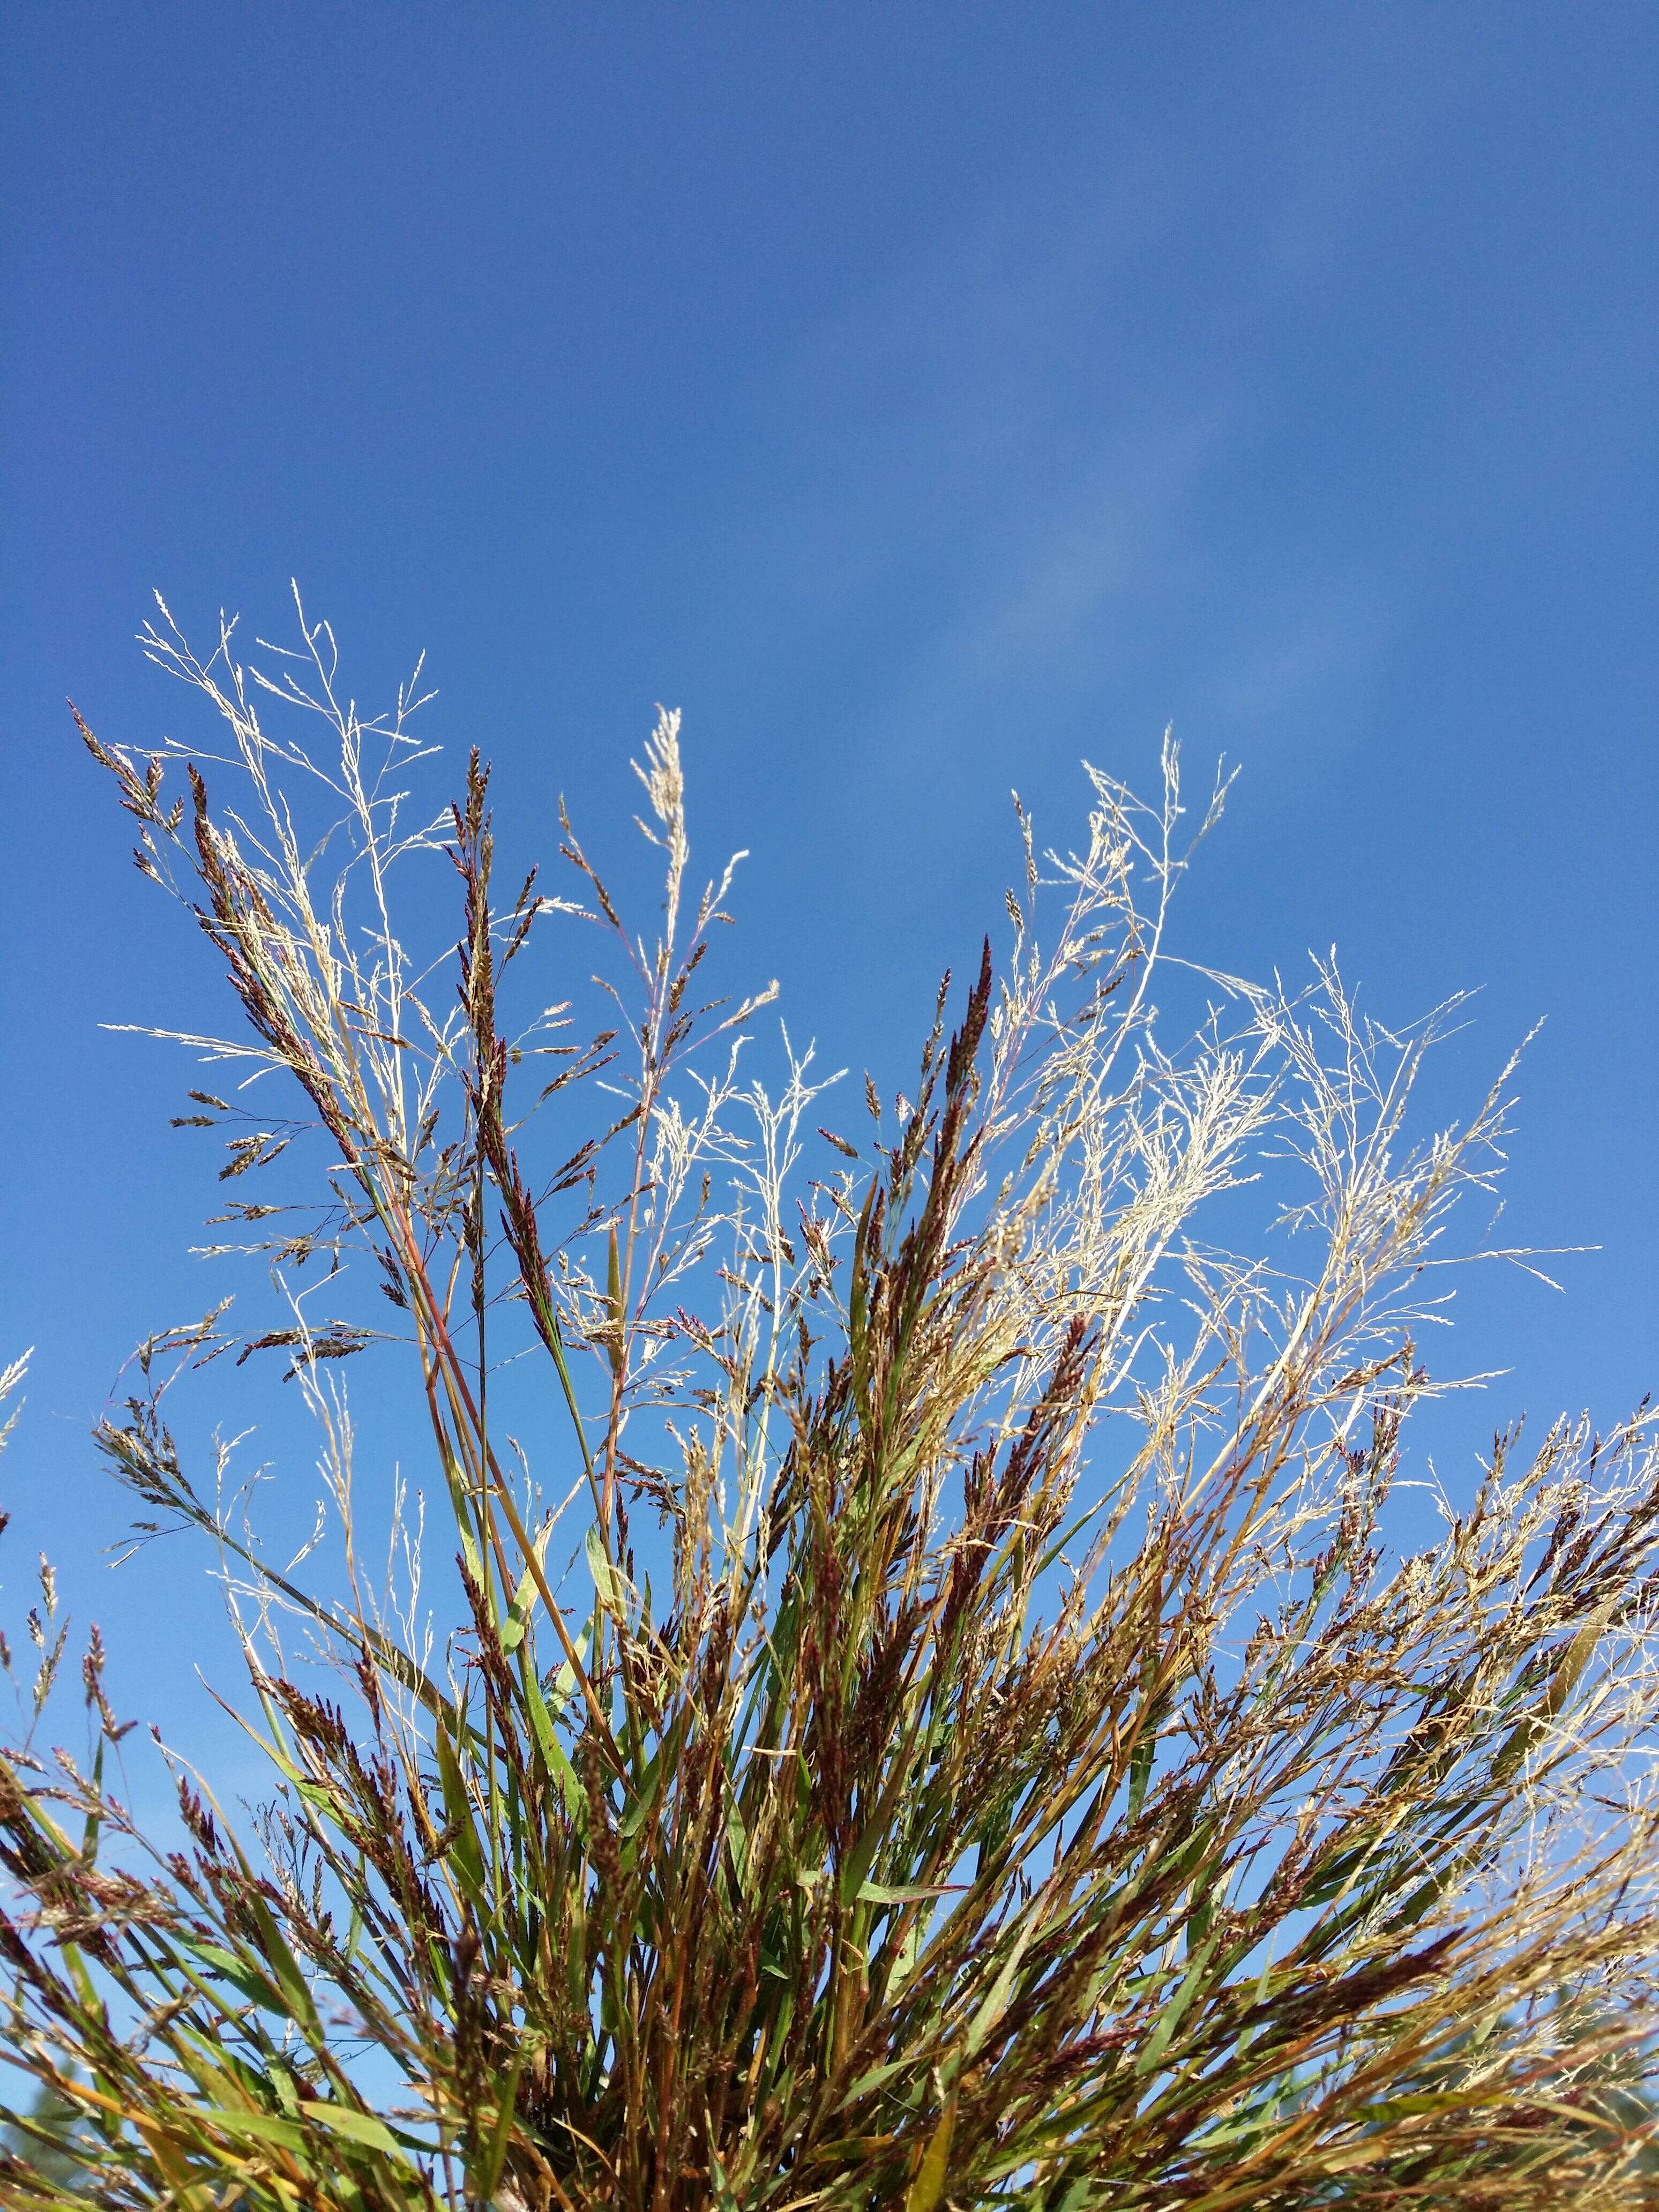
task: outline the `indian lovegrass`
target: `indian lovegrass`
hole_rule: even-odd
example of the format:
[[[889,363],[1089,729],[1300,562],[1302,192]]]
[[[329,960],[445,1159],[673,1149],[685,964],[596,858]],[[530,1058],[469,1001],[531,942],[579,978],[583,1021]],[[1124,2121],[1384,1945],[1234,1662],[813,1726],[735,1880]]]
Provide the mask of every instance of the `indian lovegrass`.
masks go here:
[[[1415,1135],[1410,1094],[1433,1027],[1394,1035],[1364,1018],[1330,965],[1300,995],[1205,975],[1206,1018],[1179,1043],[1158,1013],[1170,902],[1191,849],[1174,748],[1152,805],[1098,771],[1079,849],[1044,854],[1029,820],[1005,921],[940,999],[908,1097],[831,1107],[807,1054],[763,1090],[739,1049],[769,992],[722,1003],[702,981],[732,876],[693,877],[678,716],[660,716],[638,769],[664,893],[641,936],[566,821],[563,890],[496,884],[489,771],[475,754],[447,813],[422,815],[412,689],[378,721],[349,703],[325,626],[245,666],[228,624],[204,662],[162,611],[147,650],[217,711],[217,740],[145,755],[80,730],[138,830],[137,861],[207,940],[237,1006],[185,1118],[222,1130],[228,1213],[286,1290],[304,1262],[360,1308],[320,1322],[311,1293],[261,1335],[318,1422],[334,1547],[281,1570],[169,1424],[175,1380],[234,1342],[227,1308],[150,1340],[97,1445],[153,1531],[192,1531],[217,1559],[249,1669],[243,1712],[270,1765],[263,1811],[235,1819],[179,1763],[177,1834],[148,1838],[114,1790],[119,1722],[97,1643],[83,1656],[91,1753],[47,1753],[40,1720],[73,1686],[49,1577],[29,1621],[38,1677],[0,1773],[4,2033],[17,2105],[0,2184],[7,2204],[256,2211],[1016,2206],[1035,2212],[1357,2206],[1632,2206],[1646,2201],[1644,2081],[1659,1925],[1650,1637],[1659,1565],[1659,1459],[1644,1427],[1503,1436],[1417,1550],[1389,1537],[1407,1427],[1442,1386],[1425,1362],[1456,1201],[1500,1166],[1507,1077],[1462,1127]],[[354,1497],[351,1378],[369,1370],[417,1410],[432,1452],[425,1496]],[[446,870],[455,913],[444,958],[410,951],[401,884],[422,863]],[[1253,1249],[1229,1249],[1252,1190],[1278,1210]]]

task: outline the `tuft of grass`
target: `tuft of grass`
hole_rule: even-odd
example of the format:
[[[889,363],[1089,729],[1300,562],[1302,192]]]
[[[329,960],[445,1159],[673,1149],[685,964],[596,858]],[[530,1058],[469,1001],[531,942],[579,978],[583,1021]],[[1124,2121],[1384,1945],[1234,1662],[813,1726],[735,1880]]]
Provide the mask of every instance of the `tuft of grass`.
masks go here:
[[[638,769],[664,886],[655,933],[637,935],[567,821],[568,895],[496,894],[488,772],[475,753],[447,816],[410,814],[416,684],[372,722],[342,692],[327,628],[245,667],[228,624],[204,663],[161,611],[146,648],[217,710],[220,748],[142,757],[80,730],[138,828],[138,866],[177,899],[227,972],[241,1026],[184,1041],[220,1071],[180,1120],[224,1132],[228,1215],[286,1289],[319,1255],[328,1277],[243,1350],[275,1349],[319,1425],[334,1548],[280,1571],[174,1438],[165,1401],[179,1375],[234,1343],[223,1309],[150,1340],[99,1447],[154,1532],[183,1527],[216,1547],[249,1664],[246,1721],[270,1764],[269,1802],[240,1827],[179,1764],[178,1839],[143,1836],[106,1777],[120,1736],[95,1645],[82,1673],[94,1748],[82,1762],[23,1737],[0,1760],[4,2053],[40,2093],[0,2158],[4,2203],[246,2212],[859,2208],[1621,2207],[1645,2202],[1659,1827],[1651,1783],[1659,1458],[1644,1427],[1506,1436],[1427,1547],[1402,1556],[1388,1519],[1408,1424],[1440,1387],[1422,1360],[1454,1204],[1498,1167],[1505,1084],[1460,1127],[1413,1138],[1408,1098],[1434,1026],[1397,1036],[1366,1022],[1330,967],[1299,997],[1211,975],[1204,1022],[1171,1045],[1154,1001],[1171,897],[1188,860],[1175,749],[1150,808],[1099,771],[1080,849],[1042,855],[1028,820],[1005,949],[940,995],[910,1093],[833,1131],[810,1053],[769,1093],[738,1049],[769,991],[724,1001],[703,985],[732,869],[696,888],[676,715],[661,716]],[[349,1358],[367,1358],[418,1407],[432,1445],[430,1498],[355,1492]],[[593,1025],[530,981],[549,927],[587,933],[605,969]],[[409,950],[398,881],[441,863],[459,917],[446,957]],[[33,1616],[39,1722],[64,1650],[50,1586]],[[375,1310],[319,1320],[356,1254]],[[370,1576],[362,1540],[390,1520],[398,1572]],[[73,2165],[30,2154],[46,2134],[73,2143]]]

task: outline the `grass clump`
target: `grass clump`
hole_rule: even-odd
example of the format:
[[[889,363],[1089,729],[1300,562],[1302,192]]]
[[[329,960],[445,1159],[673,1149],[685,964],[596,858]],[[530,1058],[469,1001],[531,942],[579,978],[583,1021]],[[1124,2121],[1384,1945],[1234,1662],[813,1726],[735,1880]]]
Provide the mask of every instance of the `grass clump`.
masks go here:
[[[1042,857],[1028,822],[1006,950],[939,1000],[911,1093],[832,1133],[810,1054],[767,1092],[738,1051],[764,994],[722,1004],[702,987],[732,874],[694,889],[677,716],[659,720],[639,773],[665,881],[658,933],[636,936],[567,823],[571,896],[496,895],[487,772],[475,754],[452,812],[417,825],[403,788],[414,694],[371,723],[339,691],[328,631],[245,669],[228,628],[204,664],[165,617],[146,642],[223,718],[218,755],[87,743],[139,826],[138,866],[178,898],[228,971],[242,1026],[188,1042],[226,1068],[186,1118],[226,1127],[225,1179],[289,1177],[283,1203],[229,1206],[285,1289],[308,1262],[337,1302],[367,1259],[377,1310],[319,1320],[311,1291],[263,1333],[319,1424],[331,1535],[304,1565],[278,1569],[168,1425],[173,1378],[231,1343],[224,1309],[144,1346],[130,1400],[97,1440],[145,1517],[216,1547],[249,1663],[248,1720],[271,1767],[268,1802],[239,1826],[180,1764],[177,1837],[143,1836],[108,1780],[123,1732],[88,1652],[88,1759],[15,1744],[0,1766],[6,2055],[36,2086],[0,2164],[6,2203],[229,2211],[873,2207],[1171,2208],[1641,2203],[1656,1924],[1650,1628],[1659,1556],[1659,1462],[1645,1430],[1504,1437],[1432,1540],[1402,1555],[1388,1522],[1408,1423],[1439,1386],[1420,1358],[1451,1208],[1498,1165],[1504,1085],[1461,1127],[1413,1140],[1407,1108],[1429,1032],[1392,1036],[1363,1019],[1331,968],[1300,998],[1212,975],[1213,1009],[1180,1049],[1161,1036],[1153,990],[1183,850],[1176,753],[1150,809],[1101,773],[1082,849]],[[430,1434],[432,1499],[354,1491],[349,1356],[368,1353]],[[507,1014],[550,927],[596,936],[606,1012]],[[445,962],[406,950],[397,880],[447,854],[459,919]],[[37,1720],[62,1653],[51,1591],[34,1613]],[[390,1526],[400,1571],[377,1583],[363,1561]],[[1210,1226],[1261,1221],[1243,1252]]]

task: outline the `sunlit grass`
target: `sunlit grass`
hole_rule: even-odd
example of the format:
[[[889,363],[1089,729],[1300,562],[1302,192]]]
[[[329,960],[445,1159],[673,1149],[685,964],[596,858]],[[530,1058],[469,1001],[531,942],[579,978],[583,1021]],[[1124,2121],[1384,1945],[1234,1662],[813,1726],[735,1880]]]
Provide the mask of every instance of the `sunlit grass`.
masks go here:
[[[131,1400],[99,1440],[150,1526],[185,1525],[220,1548],[249,1664],[247,1715],[270,1759],[270,1804],[256,1835],[179,1772],[186,1850],[148,1845],[105,1787],[102,1747],[120,1735],[97,1650],[82,1676],[100,1749],[89,1771],[21,1743],[0,1768],[8,2051],[48,2099],[21,2134],[76,2128],[76,2175],[7,2158],[6,2203],[121,2207],[905,2208],[1639,2204],[1656,1910],[1650,1628],[1659,1552],[1659,1463],[1644,1430],[1503,1441],[1429,1548],[1400,1558],[1382,1534],[1407,1424],[1437,1386],[1423,1362],[1455,1201],[1500,1165],[1502,1085],[1460,1129],[1415,1137],[1409,1095],[1429,1034],[1374,1029],[1327,969],[1302,998],[1210,976],[1211,1014],[1179,1050],[1160,1041],[1153,988],[1188,846],[1174,749],[1151,808],[1101,773],[1080,850],[1042,856],[1028,825],[1003,951],[941,1000],[908,1098],[836,1109],[804,1057],[769,1096],[735,1049],[769,991],[731,1005],[702,994],[732,871],[695,888],[676,716],[661,718],[640,772],[665,882],[656,930],[635,935],[568,825],[568,895],[495,899],[487,774],[475,757],[452,815],[410,813],[415,695],[367,723],[337,688],[330,634],[245,671],[228,631],[204,665],[165,618],[149,650],[219,709],[223,750],[140,757],[82,732],[140,827],[139,866],[180,899],[224,964],[241,1012],[187,1118],[224,1128],[230,1187],[314,1148],[311,1214],[230,1203],[279,1269],[355,1248],[371,1256],[379,1309],[265,1331],[318,1420],[339,1576],[277,1571],[167,1425],[173,1380],[226,1343],[223,1309],[143,1348]],[[414,1506],[397,1501],[396,1573],[377,1579],[359,1556],[347,1357],[397,1363],[433,1441],[424,1586]],[[405,860],[446,851],[455,866],[455,951],[434,968],[406,955],[396,887]],[[551,928],[589,933],[565,975],[610,961],[592,1022],[526,980],[524,1026],[504,1010]],[[1257,1176],[1282,1213],[1244,1253],[1211,1242],[1206,1210]],[[36,1714],[58,1696],[54,1590],[34,1610]],[[585,1113],[581,1140],[548,1148],[537,1113]],[[497,1409],[510,1401],[541,1408],[522,1449]]]

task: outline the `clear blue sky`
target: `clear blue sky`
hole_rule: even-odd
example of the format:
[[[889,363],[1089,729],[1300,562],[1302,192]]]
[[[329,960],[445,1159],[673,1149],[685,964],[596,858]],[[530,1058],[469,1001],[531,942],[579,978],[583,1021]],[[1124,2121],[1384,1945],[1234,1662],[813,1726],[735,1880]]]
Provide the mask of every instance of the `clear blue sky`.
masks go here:
[[[617,810],[656,699],[683,706],[701,851],[752,848],[738,910],[797,1033],[899,1080],[939,969],[972,957],[1014,858],[1006,794],[1015,783],[1057,838],[1081,817],[1080,755],[1147,783],[1171,719],[1195,768],[1224,750],[1245,773],[1187,903],[1187,949],[1256,972],[1333,943],[1380,1013],[1402,1018],[1476,984],[1476,1027],[1449,1050],[1433,1103],[1470,1099],[1536,1017],[1549,1018],[1525,1066],[1505,1237],[1602,1249],[1563,1263],[1564,1297],[1498,1273],[1469,1283],[1464,1363],[1515,1373],[1444,1431],[1452,1456],[1506,1413],[1587,1404],[1611,1420],[1659,1381],[1654,889],[1659,10],[1648,4],[730,6],[88,5],[4,12],[4,720],[3,1352],[39,1345],[29,1408],[7,1465],[6,1611],[21,1612],[27,1548],[49,1542],[161,1713],[184,1697],[199,1630],[152,1561],[108,1583],[94,1556],[122,1518],[82,1440],[122,1358],[145,1326],[204,1306],[210,1287],[185,1253],[214,1196],[208,1156],[165,1127],[192,1070],[100,1022],[204,1018],[217,1001],[209,963],[127,866],[125,823],[70,735],[65,693],[112,739],[189,731],[188,706],[129,642],[156,585],[197,632],[223,602],[270,632],[293,574],[339,630],[366,695],[428,648],[434,738],[491,753],[514,838],[550,844],[557,791],[595,833]]]

